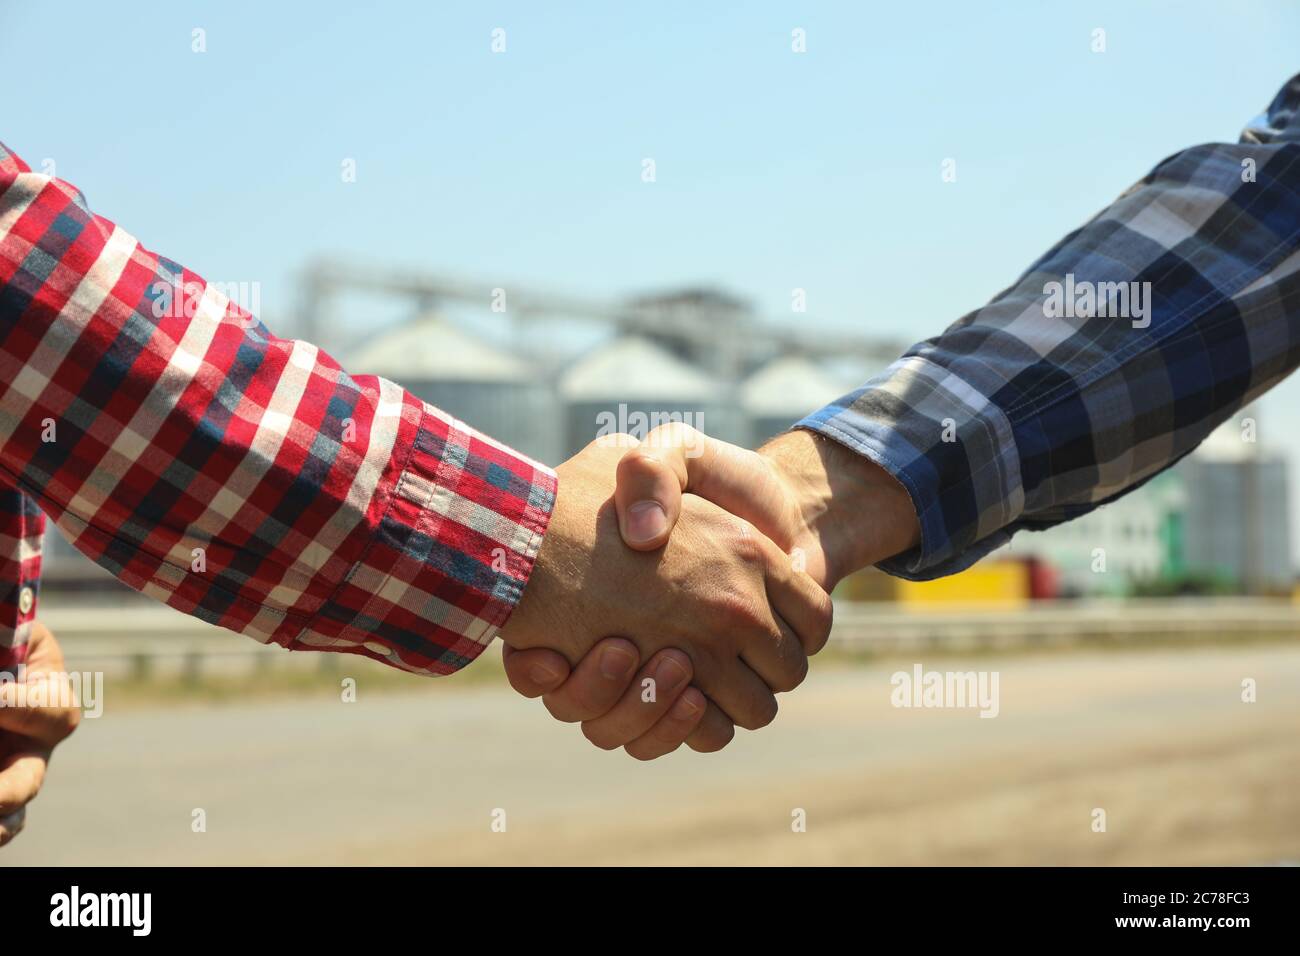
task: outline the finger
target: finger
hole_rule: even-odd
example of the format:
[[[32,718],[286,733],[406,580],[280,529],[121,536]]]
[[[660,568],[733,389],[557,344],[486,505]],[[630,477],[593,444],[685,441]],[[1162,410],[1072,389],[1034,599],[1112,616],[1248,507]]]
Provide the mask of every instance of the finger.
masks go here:
[[[734,724],[748,730],[755,730],[770,724],[777,714],[778,704],[769,684],[761,677],[742,659],[736,657],[730,663],[715,687],[700,687]]]
[[[794,569],[790,557],[769,541],[763,540],[761,547],[764,560],[765,586],[769,604],[775,616],[795,633],[804,651],[808,656],[815,655],[824,647],[830,635],[833,621],[833,603],[829,595],[807,574]]]
[[[675,701],[665,714],[647,731],[626,745],[625,749],[628,754],[639,760],[652,760],[677,750],[701,724],[707,709],[707,700],[699,690],[688,686]]]
[[[774,693],[787,693],[798,687],[806,677],[809,669],[808,659],[798,636],[786,623],[778,618],[773,618],[770,629],[758,634],[742,646],[740,658],[764,683]]]
[[[0,817],[0,847],[6,846],[24,827],[26,818],[26,806],[5,817]]]
[[[745,522],[740,522],[741,528],[733,546],[764,580],[763,589],[759,597],[745,601],[747,623],[738,628],[740,658],[774,692],[790,692],[805,679],[808,669],[807,653],[801,639],[771,605],[766,584],[768,577],[783,581],[790,574],[788,558],[774,545]],[[726,709],[727,705],[713,690],[711,686],[701,683],[701,687]],[[732,713],[738,724],[746,725]]]
[[[665,544],[680,515],[682,495],[688,482],[684,457],[679,450],[639,446],[623,455],[616,469],[615,506],[619,521],[620,532],[625,544],[636,550],[654,550]]]
[[[535,698],[558,689],[570,675],[572,669],[564,656],[553,650],[546,648],[515,649],[503,644],[502,657],[507,679],[513,689],[524,697]]]
[[[688,490],[755,524],[764,531],[775,529],[764,505],[785,501],[785,492],[767,460],[756,452],[716,440],[683,423],[671,423],[652,430],[638,446],[630,450],[620,460],[616,473],[615,505],[624,542],[635,550],[653,550],[664,545],[680,514],[682,494]]]
[[[18,811],[37,795],[43,782],[48,759],[48,755],[28,751],[13,755],[0,764],[0,817],[5,817]]]
[[[553,717],[564,722],[574,722],[593,719],[605,713],[617,704],[634,676],[640,657],[637,647],[623,638],[608,637],[594,645],[577,664],[570,676],[558,689],[544,696],[544,704]]]
[[[687,746],[699,753],[709,753],[719,751],[725,747],[735,738],[735,725],[718,706],[711,702],[706,702],[705,712],[699,724],[686,740]]]
[[[42,621],[32,620],[29,634],[27,659],[26,661],[28,673],[43,672],[64,673],[66,669],[61,649],[50,630]]]
[[[612,750],[630,743],[648,731],[667,714],[690,683],[693,673],[690,657],[678,649],[664,649],[653,655],[624,693],[616,705],[600,717],[583,722],[582,730],[588,740],[601,749]]]
[[[78,703],[69,686],[65,675],[45,673],[35,674],[28,672],[23,684],[8,682],[0,685],[0,730],[33,738],[48,746],[54,745],[72,733],[80,722],[81,714]],[[70,700],[73,706],[61,706],[59,700]],[[38,684],[44,684],[39,695],[33,692]],[[48,703],[35,704],[33,700],[52,701]]]

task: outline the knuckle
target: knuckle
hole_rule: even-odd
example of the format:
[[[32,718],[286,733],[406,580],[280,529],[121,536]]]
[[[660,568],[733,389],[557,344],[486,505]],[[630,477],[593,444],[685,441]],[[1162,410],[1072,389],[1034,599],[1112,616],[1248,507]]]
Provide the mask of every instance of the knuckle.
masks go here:
[[[645,443],[653,448],[672,448],[689,442],[694,439],[695,431],[692,427],[682,422],[667,422],[651,430],[647,435]]]
[[[809,663],[806,655],[801,650],[797,653],[788,655],[784,662],[785,666],[781,669],[778,684],[771,689],[783,693],[793,691],[806,679],[809,671]]]
[[[737,560],[747,566],[758,566],[763,564],[764,558],[762,546],[756,532],[748,522],[741,519],[732,519],[737,521],[738,525],[732,544],[731,550]]]
[[[760,625],[763,620],[758,601],[749,593],[749,588],[722,588],[714,597],[712,602],[714,617],[722,629],[731,630],[741,628],[748,629]]]
[[[660,465],[658,459],[643,445],[628,450],[620,460],[617,468],[619,477],[625,480],[636,480],[654,478]]]

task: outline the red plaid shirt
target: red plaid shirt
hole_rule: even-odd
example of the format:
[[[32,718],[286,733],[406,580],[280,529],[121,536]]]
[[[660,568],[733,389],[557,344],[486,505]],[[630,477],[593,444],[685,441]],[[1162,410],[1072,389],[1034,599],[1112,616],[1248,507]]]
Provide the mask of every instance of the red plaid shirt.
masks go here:
[[[90,211],[79,191],[61,180],[37,174],[0,144],[0,485],[0,583],[0,666],[21,663],[39,580],[41,535],[47,514],[79,549],[133,588],[196,617],[288,649],[356,652],[407,670],[435,674],[454,672],[479,654],[510,615],[528,579],[555,498],[555,474],[380,378],[351,375],[309,343],[278,338],[199,276],[141,246],[129,233]],[[194,309],[175,309],[173,289]]]

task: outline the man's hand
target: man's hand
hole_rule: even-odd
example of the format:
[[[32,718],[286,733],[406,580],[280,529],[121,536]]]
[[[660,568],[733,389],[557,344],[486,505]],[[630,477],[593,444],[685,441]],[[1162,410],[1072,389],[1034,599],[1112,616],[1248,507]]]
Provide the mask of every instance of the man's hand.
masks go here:
[[[908,493],[893,477],[871,461],[830,440],[801,429],[783,434],[755,452],[710,438],[686,425],[673,423],[654,430],[620,460],[615,498],[622,536],[629,546],[639,550],[655,550],[667,542],[683,508],[683,493],[690,491],[747,520],[787,552],[828,592],[845,575],[912,548],[920,542],[920,526]]]
[[[628,443],[598,440],[559,468],[559,491],[551,521],[527,589],[501,636],[510,648],[550,647],[572,664],[605,635],[616,634],[630,642],[650,667],[657,651],[679,647],[692,660],[696,686],[735,723],[752,730],[768,724],[777,712],[773,692],[794,689],[807,673],[807,655],[821,649],[829,633],[831,608],[828,596],[807,576],[793,571],[789,558],[766,537],[714,505],[692,496],[681,503],[676,533],[660,554],[640,554],[624,547],[612,503],[615,469]]]
[[[621,638],[609,637],[597,643],[572,670],[567,660],[557,652],[544,648],[517,650],[503,644],[505,672],[512,687],[526,698],[542,697],[550,714],[562,722],[581,722],[584,735],[597,746],[609,750],[622,747],[636,759],[649,760],[675,751],[684,743],[700,753],[723,749],[734,737],[734,724],[696,688],[688,685],[693,672],[691,659],[682,651],[674,649],[660,651],[638,671],[639,655],[636,646]],[[647,678],[656,680],[656,698],[652,703],[642,699]]]
[[[30,688],[42,682],[48,691],[34,700],[54,702],[34,705],[26,702],[19,683],[7,682],[0,685],[0,846],[7,844],[24,826],[27,806],[40,790],[53,748],[74,731],[80,722],[81,712],[78,706],[60,707],[58,701],[71,698],[66,685],[68,679],[62,653],[51,632],[41,623],[33,622],[22,684]]]

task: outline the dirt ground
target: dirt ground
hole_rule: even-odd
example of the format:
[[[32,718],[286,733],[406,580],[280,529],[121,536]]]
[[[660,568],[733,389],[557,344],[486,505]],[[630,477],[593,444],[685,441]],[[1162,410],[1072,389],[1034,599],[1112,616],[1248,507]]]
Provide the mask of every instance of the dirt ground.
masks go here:
[[[895,708],[890,677],[913,661],[815,668],[806,686],[785,698],[777,722],[716,755],[679,754],[649,765],[592,749],[572,727],[551,723],[539,705],[497,688],[368,694],[362,681],[357,705],[315,699],[113,712],[110,686],[105,718],[87,722],[57,760],[28,828],[0,863],[121,863],[1046,864],[1270,864],[1300,861],[1300,644],[923,660],[926,670],[993,670],[1000,678],[999,716],[982,720],[972,710]],[[1242,702],[1242,680],[1256,681],[1258,701]],[[207,830],[193,833],[192,811],[203,809]],[[1105,832],[1094,831],[1097,810],[1105,813]],[[806,832],[792,832],[796,815],[806,819]]]
[[[1202,680],[1231,685],[1231,655],[1199,655],[1166,669],[1157,655],[972,663],[1020,676],[1065,708],[1077,709],[1095,694],[1096,714],[1080,722],[1046,712],[1041,733],[1009,746],[994,739],[940,755],[895,753],[839,772],[815,774],[790,782],[776,765],[763,783],[656,808],[650,816],[608,813],[522,833],[492,834],[480,829],[429,845],[385,846],[378,858],[414,863],[434,853],[446,862],[724,865],[728,864],[1021,865],[1027,864],[1130,865],[1256,864],[1300,861],[1300,692],[1291,651],[1285,676],[1270,660],[1265,671],[1280,679],[1269,691],[1290,695],[1267,706],[1243,703],[1228,685],[1222,701],[1191,703]],[[803,721],[834,724],[837,711],[855,709],[843,696],[856,686],[874,684],[868,671],[824,691],[797,716]],[[952,731],[952,715],[912,712],[906,717],[929,721],[934,734]],[[1075,670],[1070,696],[1057,696],[1065,667]],[[793,808],[806,811],[806,831],[792,832]],[[1093,810],[1105,809],[1105,833],[1093,830]],[[1146,720],[1130,721],[1128,710],[1152,705]],[[1144,701],[1138,689],[1146,679],[1154,693]],[[981,729],[964,714],[962,730]],[[1052,732],[1055,715],[1068,732]],[[1108,703],[1106,681],[1119,693]]]
[[[977,759],[939,768],[902,766],[821,777],[660,811],[650,820],[569,824],[507,838],[475,832],[440,838],[435,849],[426,845],[388,846],[350,857],[354,861],[418,863],[435,851],[439,861],[456,863],[754,865],[802,864],[939,865],[1182,865],[1267,863],[1300,860],[1300,757],[1293,732],[1246,740],[1231,733],[1176,747],[1160,737],[1130,741],[1122,754],[1109,744],[1064,758],[1048,753],[1027,753],[1001,761],[993,773]],[[1091,805],[1120,810],[1122,818],[1107,817],[1107,833],[1092,832]],[[807,831],[796,834],[785,824],[795,806],[808,810]]]

